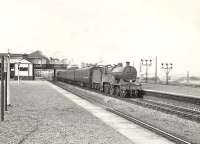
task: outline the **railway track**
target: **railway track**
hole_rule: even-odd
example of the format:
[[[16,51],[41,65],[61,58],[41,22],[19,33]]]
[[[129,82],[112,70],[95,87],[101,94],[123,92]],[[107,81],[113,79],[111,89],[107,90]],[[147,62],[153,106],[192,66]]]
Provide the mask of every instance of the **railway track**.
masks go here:
[[[179,117],[193,121],[200,123],[200,111],[195,110],[183,107],[173,105],[169,104],[159,103],[154,101],[143,99],[137,99],[123,98],[112,96],[107,94],[103,94],[107,96],[108,96],[125,101],[132,104],[136,104],[145,107],[150,108],[156,110],[162,111],[163,112],[168,113],[179,116]],[[102,93],[98,92],[100,91],[91,90],[87,88],[82,88],[85,89],[102,94]]]
[[[123,99],[127,102],[139,105],[150,108],[164,112],[177,115],[177,116],[190,120],[198,122],[200,122],[200,111],[198,111],[182,107],[178,106],[172,105],[167,104],[159,103],[153,101],[142,99]]]
[[[179,116],[179,117],[190,120],[200,123],[200,111],[194,110],[187,108],[182,107],[169,104],[159,103],[154,101],[142,99],[137,99],[123,98],[111,96],[107,94],[100,93],[99,91],[93,90],[86,88],[80,87],[83,89],[91,91],[102,94],[108,96],[125,101],[129,103],[134,104],[145,107],[150,108],[156,110],[162,111],[163,112],[168,113]]]
[[[138,119],[123,112],[116,109],[111,108],[105,105],[104,102],[97,102],[96,98],[91,94],[91,96],[89,95],[84,94],[83,92],[79,91],[76,89],[68,87],[63,83],[53,83],[56,85],[78,96],[96,105],[98,105],[105,109],[106,110],[115,114],[126,119],[143,127],[150,130],[151,131],[164,137],[176,143],[181,144],[191,144],[191,142],[189,142],[172,134],[169,133],[154,126]],[[133,103],[133,101],[126,101],[129,102]]]

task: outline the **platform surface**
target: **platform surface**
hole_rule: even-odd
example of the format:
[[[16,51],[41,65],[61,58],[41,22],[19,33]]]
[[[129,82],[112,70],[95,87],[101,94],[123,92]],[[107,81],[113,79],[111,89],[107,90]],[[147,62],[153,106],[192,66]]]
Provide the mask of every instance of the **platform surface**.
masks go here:
[[[11,99],[12,107],[9,107],[9,111],[5,113],[5,121],[0,123],[0,144],[48,144],[103,144],[119,144],[148,143],[152,144],[167,143],[165,144],[172,143],[165,139],[139,127],[131,124],[125,120],[101,109],[89,103],[62,89],[57,87],[46,81],[21,81],[19,85],[14,80],[11,84]]]
[[[171,85],[155,84],[143,83],[142,85],[144,90],[149,90],[162,92],[172,94],[183,95],[188,96],[192,96],[196,98],[198,98],[199,97],[200,99],[200,87],[196,87],[195,89],[195,87],[187,86],[183,86]]]

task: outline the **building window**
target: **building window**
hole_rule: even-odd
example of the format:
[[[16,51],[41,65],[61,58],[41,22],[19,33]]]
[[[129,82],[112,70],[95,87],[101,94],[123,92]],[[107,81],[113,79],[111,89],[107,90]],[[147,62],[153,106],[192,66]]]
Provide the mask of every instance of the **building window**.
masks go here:
[[[22,71],[28,71],[28,67],[20,67],[19,70]]]

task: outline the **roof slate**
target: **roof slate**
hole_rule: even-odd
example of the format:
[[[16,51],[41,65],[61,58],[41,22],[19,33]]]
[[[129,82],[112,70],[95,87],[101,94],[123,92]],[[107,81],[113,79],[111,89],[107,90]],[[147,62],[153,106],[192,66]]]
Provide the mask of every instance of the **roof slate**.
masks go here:
[[[48,59],[41,51],[37,50],[37,51],[31,53],[27,55],[27,58],[44,58]]]

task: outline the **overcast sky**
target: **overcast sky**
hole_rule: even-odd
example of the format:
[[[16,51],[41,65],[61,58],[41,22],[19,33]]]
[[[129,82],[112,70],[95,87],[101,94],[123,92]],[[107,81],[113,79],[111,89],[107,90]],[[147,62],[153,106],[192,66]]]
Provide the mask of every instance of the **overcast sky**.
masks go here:
[[[36,50],[40,50],[46,55],[61,58],[73,58],[76,63],[83,61],[88,62],[97,62],[102,59],[106,63],[112,63],[128,61],[135,61],[135,66],[138,68],[140,58],[153,58],[158,55],[158,63],[165,62],[172,62],[174,65],[173,73],[186,73],[186,71],[200,75],[200,0],[0,0],[0,48],[1,52],[6,52],[8,47],[12,53],[28,53]],[[152,71],[155,69],[152,67]]]

